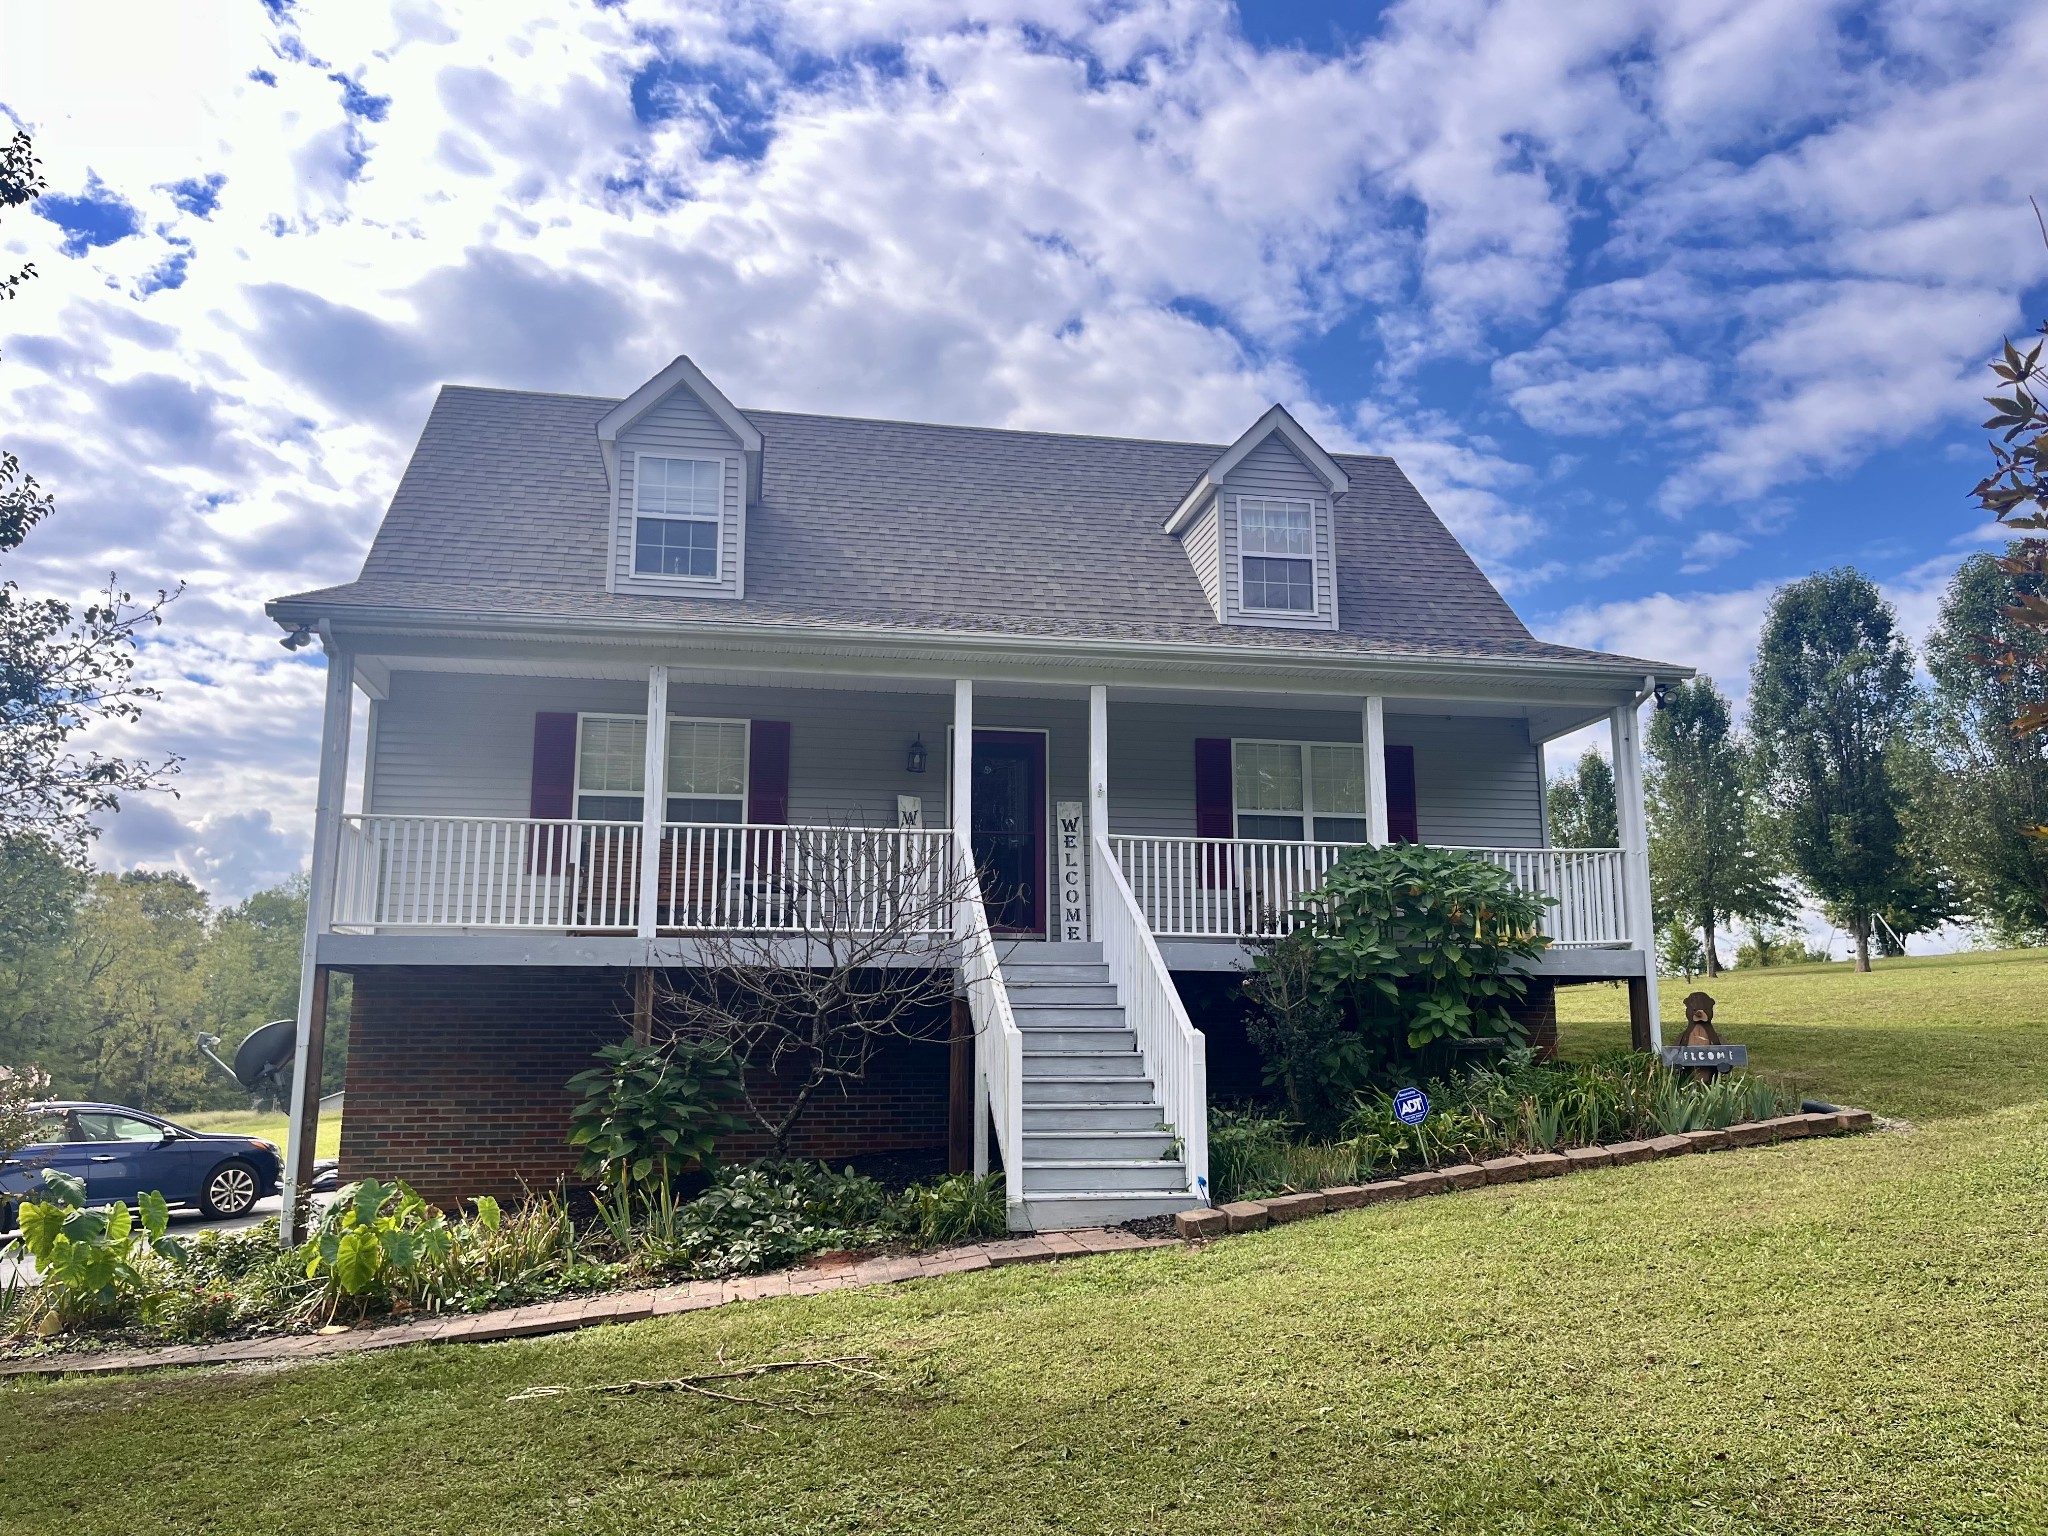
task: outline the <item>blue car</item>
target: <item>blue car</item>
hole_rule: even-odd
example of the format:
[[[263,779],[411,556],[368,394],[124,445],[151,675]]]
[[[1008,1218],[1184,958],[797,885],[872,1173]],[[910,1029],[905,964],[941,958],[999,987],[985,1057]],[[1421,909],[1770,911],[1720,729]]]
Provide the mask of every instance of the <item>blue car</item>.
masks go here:
[[[280,1188],[283,1158],[274,1143],[245,1135],[197,1133],[157,1116],[121,1106],[88,1102],[51,1102],[33,1109],[44,1127],[39,1140],[21,1148],[0,1165],[0,1232],[14,1229],[16,1204],[42,1186],[44,1168],[56,1169],[84,1179],[90,1203],[136,1202],[146,1192],[157,1191],[171,1204],[195,1206],[208,1217],[237,1217]]]

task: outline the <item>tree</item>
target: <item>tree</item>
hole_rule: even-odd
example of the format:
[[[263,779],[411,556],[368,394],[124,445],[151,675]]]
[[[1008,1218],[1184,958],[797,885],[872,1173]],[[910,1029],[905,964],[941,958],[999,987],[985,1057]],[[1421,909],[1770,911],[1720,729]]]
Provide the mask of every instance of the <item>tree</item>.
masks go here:
[[[973,872],[959,867],[947,838],[852,829],[791,829],[745,833],[741,841],[675,849],[672,884],[722,889],[727,853],[734,872],[743,871],[744,901],[761,931],[737,931],[728,923],[711,924],[692,938],[697,952],[690,968],[663,973],[653,1008],[656,1026],[680,1041],[722,1049],[737,1069],[745,1114],[785,1158],[802,1117],[828,1092],[846,1092],[865,1079],[878,1054],[894,1041],[937,1041],[948,1036],[958,947],[951,938],[960,903],[981,898]]]
[[[1555,777],[1546,788],[1551,843],[1559,847],[1614,848],[1620,846],[1613,770],[1605,758],[1589,746],[1568,774]]]
[[[1653,898],[1656,909],[1700,933],[1703,974],[1712,979],[1722,970],[1715,935],[1722,919],[1773,920],[1785,915],[1786,896],[1771,864],[1760,847],[1753,812],[1748,749],[1732,730],[1730,705],[1706,676],[1672,687],[1653,714],[1647,736],[1646,802]]]
[[[2048,529],[2048,401],[2043,398],[2042,385],[2048,369],[2042,365],[2043,343],[2038,341],[2023,355],[2008,338],[1991,368],[2008,392],[1984,398],[1994,411],[1983,427],[2001,434],[1991,445],[1994,471],[1975,486],[1971,495],[2005,528],[2029,532]],[[2012,604],[2003,615],[2015,631],[2038,638],[2048,632],[2048,540],[2029,536],[2015,542],[1995,564],[2013,580]],[[2048,725],[2048,702],[2037,689],[2018,712],[2011,728],[2019,734],[2035,734]],[[1994,674],[2019,674],[2027,664],[2024,657],[2005,653],[1993,645],[1983,662]],[[2048,222],[2033,204],[2044,242],[2048,244]],[[2038,334],[2048,339],[2048,321],[2043,321]]]
[[[39,837],[77,858],[93,834],[92,817],[117,807],[123,792],[161,787],[177,766],[174,758],[153,762],[73,748],[72,738],[96,724],[139,719],[142,704],[158,695],[133,679],[138,637],[160,623],[168,592],[139,605],[111,576],[102,595],[78,609],[58,598],[26,598],[13,580],[0,581],[0,841]],[[0,451],[0,556],[15,550],[54,509],[54,502],[11,452]],[[40,195],[45,185],[28,136],[17,132],[0,158],[0,212],[17,208]],[[35,274],[32,263],[0,279],[0,300],[9,299]]]
[[[1914,704],[1913,661],[1890,608],[1867,577],[1844,566],[1780,587],[1766,617],[1752,674],[1751,720],[1759,771],[1773,814],[1775,836],[1788,865],[1853,934],[1857,971],[1869,971],[1873,914],[1884,910],[1906,888],[1918,884],[1907,858],[1899,788],[1891,770],[1891,748],[1906,728]]]
[[[1935,685],[1910,759],[1906,809],[1909,837],[1922,848],[1939,849],[1956,879],[1961,906],[2008,942],[2032,943],[2048,937],[2048,842],[2039,835],[2048,818],[2048,736],[2019,729],[2031,706],[2048,696],[2048,637],[2022,623],[2011,601],[2015,592],[2038,597],[2045,582],[2036,574],[2010,575],[1994,557],[1979,552],[1965,560],[1948,585],[1937,622],[1927,639],[1926,660]],[[2008,564],[2024,562],[2025,546],[2016,540],[2007,551]]]

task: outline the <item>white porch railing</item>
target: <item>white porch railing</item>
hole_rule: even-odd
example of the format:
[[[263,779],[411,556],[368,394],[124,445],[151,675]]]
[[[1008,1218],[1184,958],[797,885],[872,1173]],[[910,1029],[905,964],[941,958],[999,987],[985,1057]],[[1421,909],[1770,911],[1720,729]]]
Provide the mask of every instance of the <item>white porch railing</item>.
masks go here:
[[[1284,931],[1288,915],[1354,844],[1194,838],[1110,836],[1111,849],[1153,934],[1168,938],[1237,938]],[[1522,888],[1557,898],[1558,905],[1547,908],[1541,926],[1556,947],[1625,947],[1631,943],[1624,896],[1624,854],[1616,849],[1464,848],[1506,868]]]
[[[509,930],[633,928],[637,905],[638,825],[628,823],[461,817],[355,815],[342,817],[331,925],[338,929],[448,928]]]
[[[1204,1205],[1209,1200],[1205,1036],[1192,1025],[1139,904],[1107,839],[1098,832],[1094,838],[1097,869],[1096,928],[1110,976],[1159,1095],[1164,1117],[1179,1138],[1191,1196]]]
[[[672,824],[665,827],[657,886],[657,928],[662,931],[697,931],[826,934],[906,930],[935,937],[950,936],[957,920],[949,907],[951,836],[944,831],[761,825]]]
[[[988,1122],[993,1121],[1005,1177],[1006,1205],[1016,1226],[1024,1208],[1023,1153],[1023,1038],[1012,1012],[977,879],[968,887],[955,915],[961,974],[974,1027],[974,1068],[979,1098],[986,1095],[987,1115],[977,1103],[975,1114],[976,1146],[975,1175],[986,1173],[985,1135]],[[969,871],[975,867],[972,849],[964,835],[954,841],[955,855]]]
[[[404,929],[637,931],[639,918],[641,826],[634,822],[355,815],[342,818],[331,926],[344,930]],[[791,826],[673,824],[664,828],[655,888],[656,928],[663,932],[849,933],[878,931],[908,919],[917,931],[945,938],[956,921],[946,902],[952,852],[948,833],[913,829],[858,829]]]

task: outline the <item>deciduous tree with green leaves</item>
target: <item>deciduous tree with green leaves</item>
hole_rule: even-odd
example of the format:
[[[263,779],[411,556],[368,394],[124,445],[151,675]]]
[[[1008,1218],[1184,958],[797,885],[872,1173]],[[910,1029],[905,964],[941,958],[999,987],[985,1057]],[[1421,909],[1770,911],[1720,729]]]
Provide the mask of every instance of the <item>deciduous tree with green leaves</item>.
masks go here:
[[[1724,918],[1771,921],[1785,915],[1788,896],[1757,834],[1748,746],[1733,729],[1730,705],[1707,676],[1671,687],[1653,714],[1647,734],[1648,761],[1645,784],[1653,900],[1659,912],[1699,933],[1704,974],[1711,979],[1721,971],[1715,936]]]
[[[1842,566],[1779,588],[1767,613],[1752,674],[1751,723],[1761,783],[1771,808],[1774,840],[1788,866],[1853,934],[1857,971],[1869,971],[1874,916],[1922,881],[1907,857],[1899,787],[1892,772],[1891,749],[1905,732],[1915,703],[1912,656],[1892,610],[1866,576]]]
[[[2023,623],[2012,601],[2015,588],[2028,597],[2040,595],[2045,579],[2033,574],[2012,575],[1987,553],[1967,558],[1950,582],[1926,646],[1926,660],[1934,685],[1914,759],[1907,808],[1908,831],[1916,843],[1941,850],[1969,913],[2010,943],[2037,943],[2048,937],[2048,842],[2038,834],[2048,819],[2048,736],[2020,728],[2029,711],[2048,694],[2048,637]],[[2009,565],[2024,562],[2024,545],[2016,541],[2006,552]]]
[[[1619,846],[1618,817],[1613,771],[1606,758],[1589,746],[1568,773],[1553,778],[1546,789],[1551,845],[1579,848],[1614,848]]]

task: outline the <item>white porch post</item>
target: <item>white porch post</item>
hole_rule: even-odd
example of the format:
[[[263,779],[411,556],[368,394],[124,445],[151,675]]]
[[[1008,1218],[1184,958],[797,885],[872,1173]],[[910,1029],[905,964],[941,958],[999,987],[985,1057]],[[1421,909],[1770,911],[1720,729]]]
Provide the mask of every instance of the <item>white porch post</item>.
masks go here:
[[[1655,944],[1639,736],[1638,704],[1632,703],[1613,708],[1610,721],[1618,828],[1623,851],[1624,877],[1631,944],[1643,955],[1648,1031],[1652,1049],[1661,1049],[1661,1029],[1658,1007]]]
[[[1367,839],[1373,846],[1384,846],[1389,840],[1389,829],[1385,764],[1385,737],[1383,699],[1379,696],[1367,696],[1364,701],[1362,721],[1362,736],[1367,804]]]
[[[973,680],[964,678],[955,681],[948,815],[957,851],[964,857],[971,857],[973,729]],[[977,1034],[973,1072],[973,1172],[976,1179],[987,1177],[989,1158],[989,1093],[981,1056],[986,1044]],[[968,900],[979,899],[978,879],[968,893]]]
[[[330,650],[328,658],[307,908],[296,1024],[296,1040],[281,1201],[280,1238],[287,1245],[296,1241],[296,1205],[302,1173],[309,1172],[319,1098],[320,1064],[313,1040],[316,1018],[324,1022],[325,999],[315,993],[327,985],[326,969],[318,964],[318,942],[329,926],[332,912],[343,799],[345,795],[351,724],[354,659],[349,653]]]
[[[1100,865],[1098,833],[1105,842],[1109,834],[1107,789],[1108,771],[1108,740],[1107,693],[1105,685],[1091,685],[1089,695],[1089,790],[1085,834],[1088,840],[1090,936],[1099,942],[1102,938],[1100,908],[1108,874]]]
[[[643,941],[657,938],[658,897],[666,795],[667,729],[669,668],[664,664],[649,667],[643,776],[643,809],[637,907],[637,934]]]

